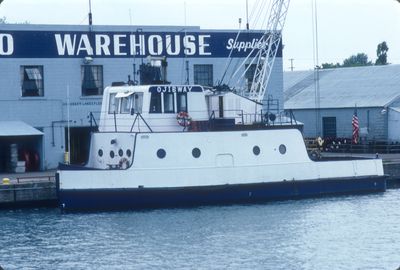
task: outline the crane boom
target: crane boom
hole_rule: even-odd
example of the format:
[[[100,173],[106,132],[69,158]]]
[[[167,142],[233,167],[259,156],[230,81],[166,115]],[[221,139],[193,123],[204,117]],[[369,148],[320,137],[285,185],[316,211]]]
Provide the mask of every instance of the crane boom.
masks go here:
[[[266,30],[260,40],[260,44],[266,44],[257,51],[252,63],[256,62],[254,74],[250,90],[249,91],[249,98],[262,103],[263,99],[267,92],[267,87],[276,55],[280,45],[282,32],[284,25],[290,1],[291,0],[273,0],[269,16]],[[255,54],[254,49],[248,56]],[[251,66],[250,64],[247,69]]]

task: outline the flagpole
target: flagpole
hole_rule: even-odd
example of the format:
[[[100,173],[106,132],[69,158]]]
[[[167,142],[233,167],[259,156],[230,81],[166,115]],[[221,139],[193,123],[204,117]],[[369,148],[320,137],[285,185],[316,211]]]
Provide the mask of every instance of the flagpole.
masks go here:
[[[357,104],[355,104],[354,113],[353,112],[352,123],[352,144],[358,144],[359,142],[359,121],[357,113]]]
[[[68,131],[67,140],[68,150],[67,154],[68,156],[68,160],[67,164],[70,164],[71,147],[70,140],[70,106],[69,95],[70,97],[69,88],[69,84],[67,84],[67,133]]]

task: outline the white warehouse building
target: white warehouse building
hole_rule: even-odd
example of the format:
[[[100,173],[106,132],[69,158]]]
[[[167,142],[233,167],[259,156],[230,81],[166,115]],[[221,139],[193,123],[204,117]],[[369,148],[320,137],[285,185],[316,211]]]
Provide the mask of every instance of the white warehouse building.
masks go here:
[[[285,72],[284,79],[284,88],[285,110],[291,110],[299,121],[304,123],[303,136],[313,138],[320,136],[327,138],[352,138],[352,120],[355,110],[359,120],[360,136],[363,141],[385,141],[391,143],[400,143],[400,65],[385,65],[383,66],[373,66],[327,69],[320,70],[317,77],[313,70],[303,71]],[[315,86],[318,77],[318,87]]]
[[[243,31],[238,35],[238,30],[204,30],[197,27],[167,26],[95,26],[51,25],[11,24],[0,24],[0,89],[2,94],[0,100],[0,171],[8,170],[11,159],[25,160],[27,170],[40,170],[56,168],[59,162],[64,160],[65,152],[70,151],[72,163],[82,163],[86,162],[92,126],[100,113],[103,89],[114,82],[129,81],[140,84],[149,84],[147,74],[151,68],[151,63],[160,64],[163,68],[161,74],[151,81],[169,82],[173,84],[196,84],[207,86],[226,84],[232,87],[247,87],[252,75],[250,71],[241,79],[231,76],[253,47],[261,46],[258,41],[264,31]],[[268,97],[278,101],[278,104],[283,104],[283,82],[282,47],[280,45],[268,85]],[[246,65],[242,65],[240,74],[244,73]],[[93,112],[94,118],[87,116]]]

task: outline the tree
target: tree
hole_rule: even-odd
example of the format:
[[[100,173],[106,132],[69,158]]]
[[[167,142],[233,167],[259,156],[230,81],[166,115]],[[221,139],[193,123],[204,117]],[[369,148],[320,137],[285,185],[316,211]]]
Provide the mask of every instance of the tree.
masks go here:
[[[368,60],[368,58],[367,54],[363,53],[358,53],[357,55],[353,55],[343,61],[342,67],[348,67],[363,66],[367,66],[372,65],[372,62]]]
[[[0,24],[6,24],[7,22],[6,21],[6,17],[2,17],[1,19],[0,17]],[[1,1],[2,0],[0,0],[0,1]]]
[[[322,66],[322,69],[336,68],[340,68],[342,66],[338,63],[335,64],[331,63],[324,63],[320,66]]]
[[[385,41],[381,42],[383,43],[378,44],[377,49],[377,58],[375,64],[376,65],[387,65],[387,52],[389,49]]]

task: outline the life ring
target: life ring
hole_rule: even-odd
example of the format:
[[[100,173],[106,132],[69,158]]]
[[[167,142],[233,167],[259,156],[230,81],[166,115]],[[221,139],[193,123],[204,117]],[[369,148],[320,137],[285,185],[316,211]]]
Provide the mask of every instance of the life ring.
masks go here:
[[[186,127],[190,126],[192,120],[188,113],[184,111],[182,111],[178,113],[176,117],[177,121],[180,126]]]
[[[119,162],[119,168],[123,169],[127,169],[129,166],[129,161],[128,159],[124,157],[125,158],[121,158]]]

